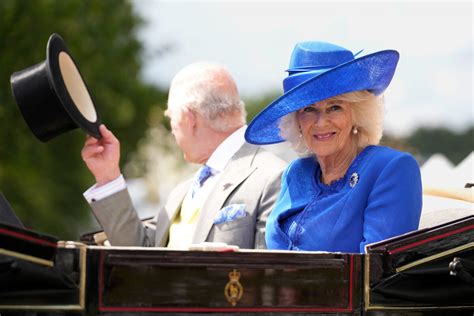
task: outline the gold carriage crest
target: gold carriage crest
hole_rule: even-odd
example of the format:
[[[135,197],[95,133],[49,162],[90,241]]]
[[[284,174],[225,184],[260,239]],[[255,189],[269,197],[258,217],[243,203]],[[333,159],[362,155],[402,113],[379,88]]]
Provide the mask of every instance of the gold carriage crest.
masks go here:
[[[234,269],[233,271],[229,273],[229,281],[226,285],[224,291],[225,296],[228,302],[234,306],[236,305],[243,295],[244,291],[243,286],[240,284],[239,279],[241,274]]]

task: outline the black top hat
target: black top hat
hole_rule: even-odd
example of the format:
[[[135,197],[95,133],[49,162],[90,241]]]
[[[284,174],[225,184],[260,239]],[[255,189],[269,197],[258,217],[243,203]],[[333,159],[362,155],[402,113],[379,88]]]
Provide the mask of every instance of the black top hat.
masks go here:
[[[69,52],[63,39],[57,34],[51,34],[47,44],[47,60],[12,74],[10,79],[13,95],[27,124],[38,139],[45,142],[67,131],[80,127],[90,135],[96,138],[101,138],[99,127],[101,123],[88,89],[72,57]]]

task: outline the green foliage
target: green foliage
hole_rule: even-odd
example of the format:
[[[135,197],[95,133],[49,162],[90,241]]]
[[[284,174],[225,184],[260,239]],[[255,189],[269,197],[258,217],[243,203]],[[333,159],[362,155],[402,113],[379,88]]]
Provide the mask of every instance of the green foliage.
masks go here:
[[[254,117],[257,114],[274,100],[279,96],[282,94],[278,92],[274,92],[272,93],[268,93],[262,96],[262,97],[246,100],[245,101],[246,105],[247,117],[247,122],[250,122]]]
[[[442,153],[455,165],[462,161],[470,152],[474,150],[474,126],[472,126],[463,132],[457,133],[445,128],[433,128],[423,127],[418,129],[410,136],[406,140],[409,145],[415,147],[419,153],[425,157],[428,157],[435,153]]]
[[[122,153],[131,154],[147,128],[147,120],[151,108],[165,105],[166,94],[144,83],[139,77],[142,47],[136,38],[136,30],[143,23],[135,14],[129,2],[114,0],[69,0],[65,1],[47,0],[1,0],[0,5],[0,36],[2,51],[0,55],[0,132],[2,138],[0,149],[0,188],[24,223],[31,228],[58,236],[63,239],[77,239],[79,232],[91,216],[81,193],[94,182],[80,158],[80,153],[85,137],[82,131],[76,130],[60,136],[47,143],[40,143],[28,129],[13,99],[10,89],[9,77],[13,72],[22,70],[46,59],[46,45],[49,35],[55,32],[63,37],[90,89],[101,119],[121,140]],[[126,163],[127,157],[122,157],[122,163]]]

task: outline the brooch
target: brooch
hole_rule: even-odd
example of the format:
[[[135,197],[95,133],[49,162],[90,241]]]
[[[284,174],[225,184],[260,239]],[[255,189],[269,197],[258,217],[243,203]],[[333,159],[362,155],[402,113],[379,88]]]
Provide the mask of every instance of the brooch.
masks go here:
[[[354,188],[356,184],[357,184],[359,179],[359,175],[358,174],[354,172],[351,176],[349,182],[350,187],[353,188]]]

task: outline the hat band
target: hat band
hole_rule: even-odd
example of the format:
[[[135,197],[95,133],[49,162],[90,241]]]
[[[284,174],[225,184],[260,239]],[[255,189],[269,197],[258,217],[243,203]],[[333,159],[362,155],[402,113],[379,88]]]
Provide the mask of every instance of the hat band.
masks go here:
[[[344,63],[354,60],[359,54],[363,52],[363,49],[349,57],[347,60],[340,60],[339,63],[332,65],[315,65],[303,67],[291,67],[287,69],[289,76],[283,80],[283,87],[285,93],[305,81],[314,77],[318,76],[323,73]]]
[[[323,69],[301,72],[290,72],[290,75],[283,80],[283,85],[284,93],[292,89],[305,81],[318,76],[332,68],[323,68]]]
[[[296,74],[298,73],[311,71],[322,70],[326,70],[337,66],[340,64],[335,64],[331,65],[313,66],[300,67],[290,68],[286,70],[289,74],[290,75]]]

